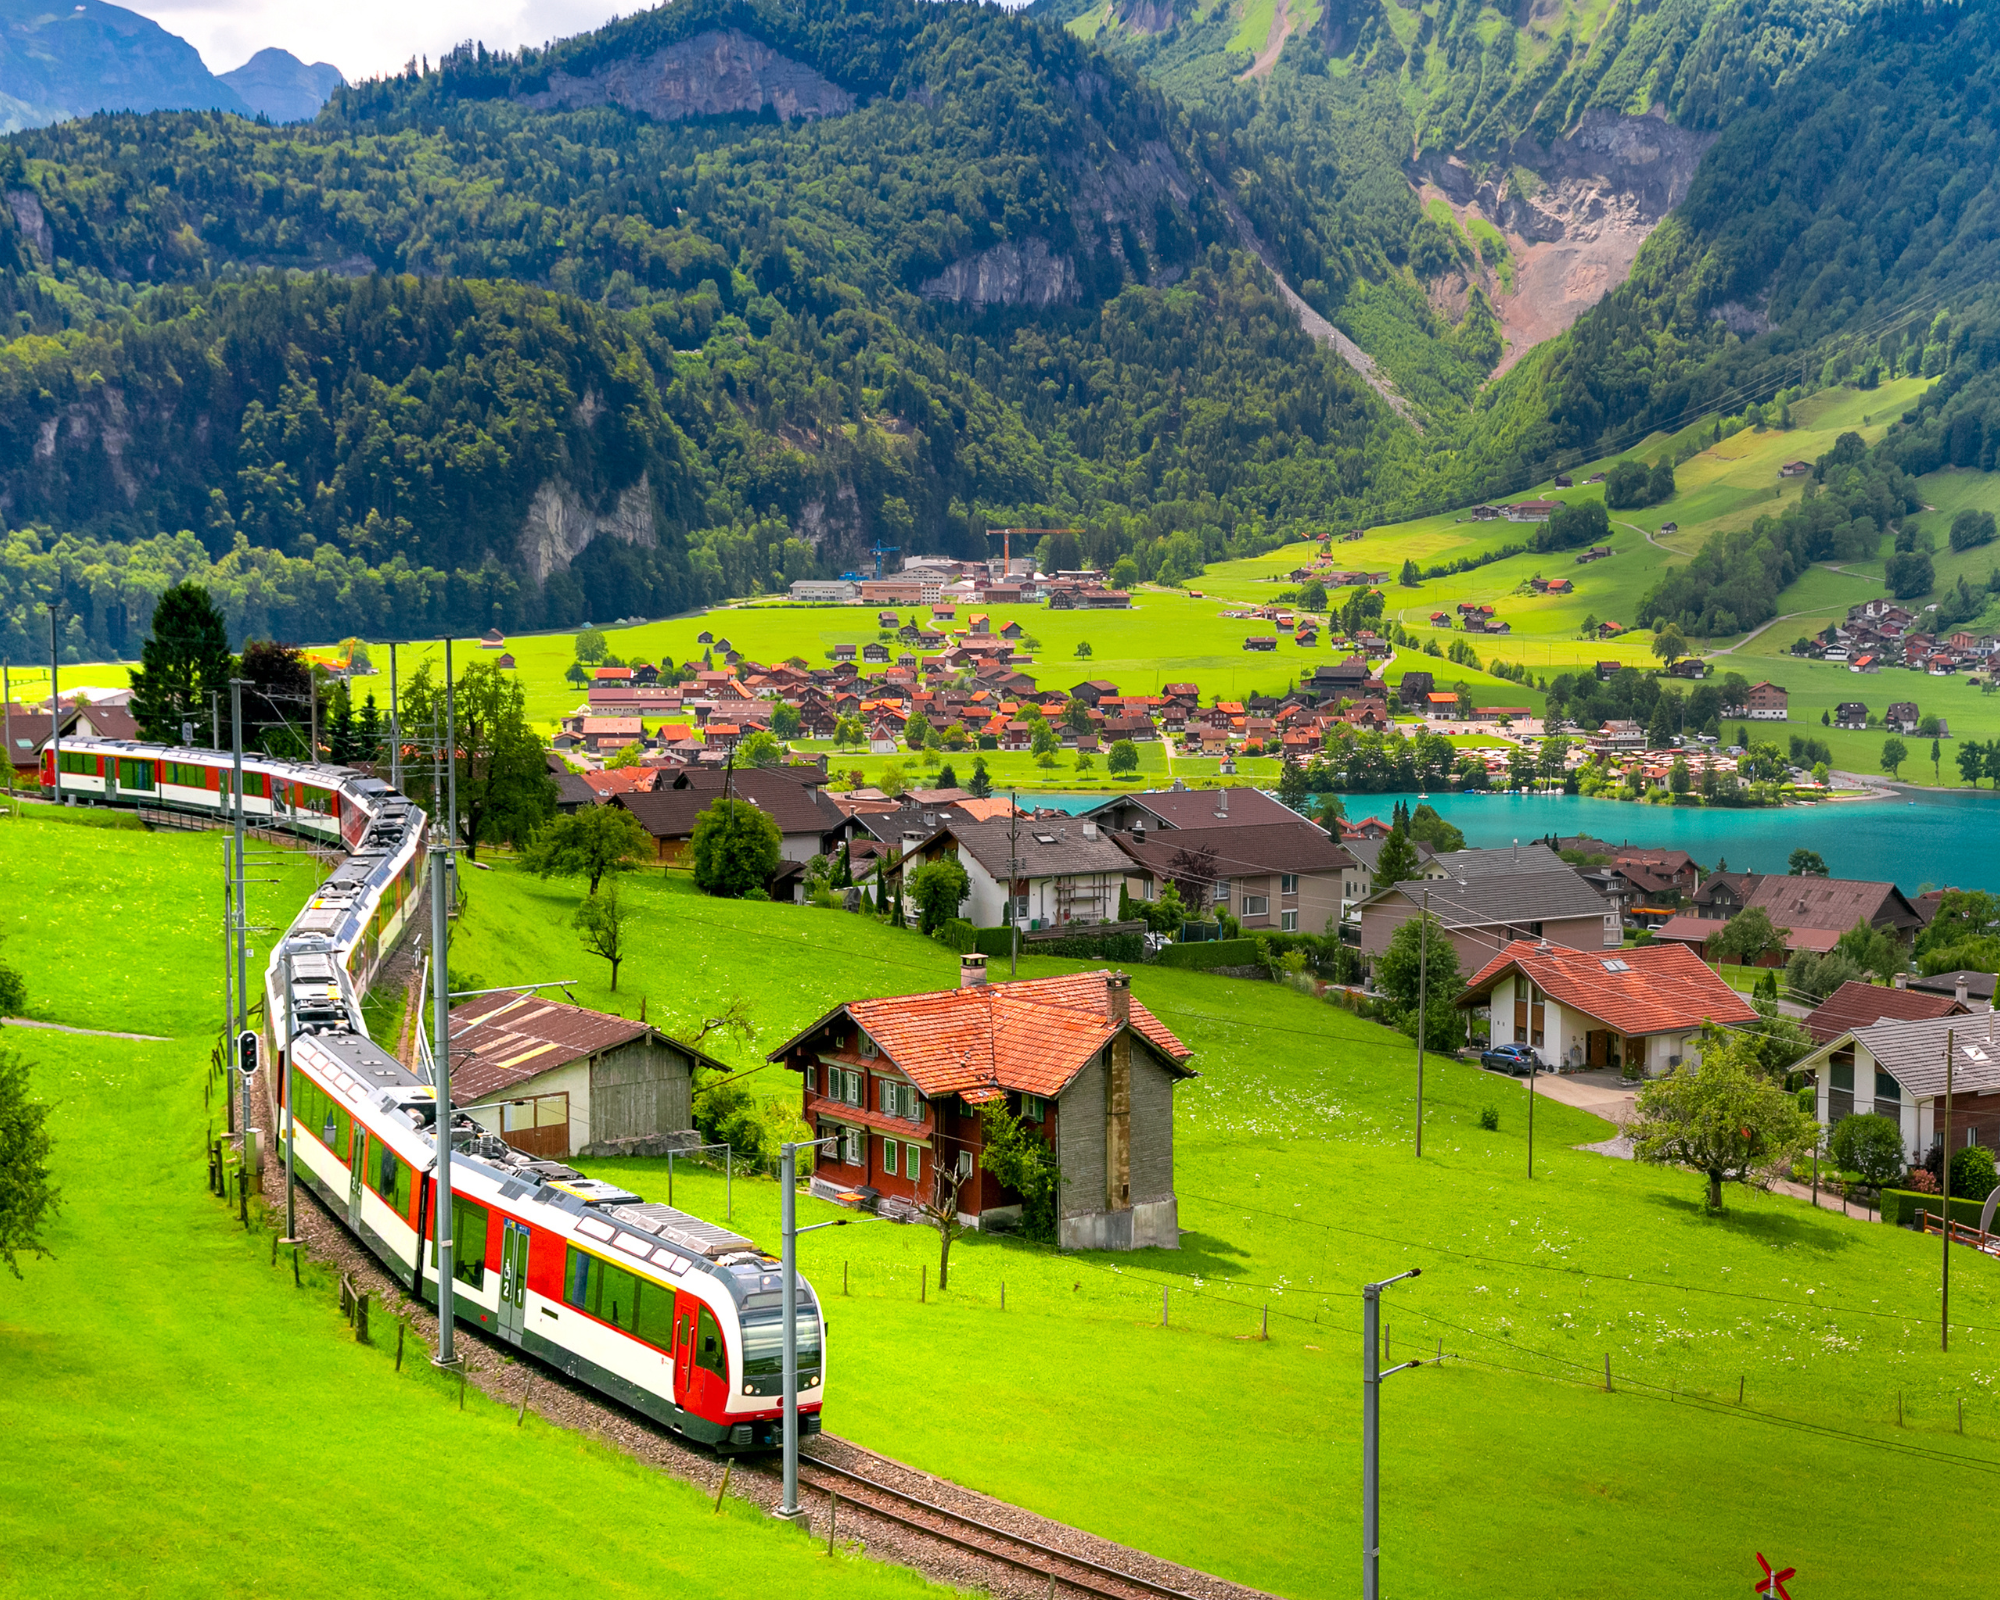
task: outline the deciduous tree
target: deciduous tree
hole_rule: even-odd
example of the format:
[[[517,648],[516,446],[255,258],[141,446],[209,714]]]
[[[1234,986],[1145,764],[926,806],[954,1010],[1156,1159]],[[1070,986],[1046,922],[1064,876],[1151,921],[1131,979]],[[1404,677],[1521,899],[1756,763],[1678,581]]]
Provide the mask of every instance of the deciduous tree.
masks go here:
[[[652,838],[631,811],[615,804],[584,806],[573,814],[557,816],[543,826],[523,855],[523,864],[544,879],[553,876],[586,877],[590,896],[595,896],[605,875],[627,871],[655,854]]]
[[[53,1258],[42,1238],[42,1231],[59,1210],[61,1190],[51,1180],[49,1159],[54,1144],[46,1126],[50,1105],[32,1098],[28,1062],[16,1051],[0,1047],[0,1258],[17,1279],[22,1276],[17,1259],[22,1254]]]
[[[622,899],[618,880],[614,877],[605,887],[602,893],[589,896],[578,905],[572,919],[584,947],[587,951],[608,961],[611,970],[610,989],[616,992],[619,967],[627,952],[627,929],[633,910]]]
[[[692,837],[690,851],[694,883],[706,893],[733,898],[763,886],[777,869],[781,858],[782,836],[775,821],[762,809],[745,801],[718,797],[699,814]]]
[[[1712,1211],[1722,1208],[1724,1182],[1744,1183],[1815,1147],[1819,1126],[1780,1085],[1756,1074],[1747,1041],[1711,1024],[1700,1033],[1699,1067],[1684,1062],[1665,1077],[1651,1080],[1640,1089],[1630,1133],[1635,1157],[1648,1163],[1689,1167],[1707,1178],[1707,1204]]]

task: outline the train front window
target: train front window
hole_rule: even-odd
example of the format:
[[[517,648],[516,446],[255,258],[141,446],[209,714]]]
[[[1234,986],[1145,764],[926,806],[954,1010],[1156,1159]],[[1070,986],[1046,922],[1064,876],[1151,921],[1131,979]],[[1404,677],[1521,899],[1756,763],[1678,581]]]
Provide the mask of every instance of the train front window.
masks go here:
[[[780,1295],[753,1295],[744,1304],[741,1314],[744,1343],[744,1379],[783,1376],[783,1309]],[[820,1323],[816,1307],[808,1294],[801,1293],[797,1304],[796,1339],[799,1372],[802,1378],[820,1367]]]

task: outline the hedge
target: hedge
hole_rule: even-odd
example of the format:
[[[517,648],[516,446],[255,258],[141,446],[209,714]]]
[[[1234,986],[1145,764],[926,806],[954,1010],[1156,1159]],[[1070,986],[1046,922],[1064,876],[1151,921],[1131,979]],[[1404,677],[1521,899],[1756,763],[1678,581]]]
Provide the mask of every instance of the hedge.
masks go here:
[[[1255,938],[1241,939],[1206,941],[1190,944],[1175,944],[1167,946],[1158,953],[1157,961],[1160,965],[1184,969],[1201,970],[1224,966],[1249,966],[1261,964]]]
[[[977,930],[968,920],[954,918],[946,921],[934,935],[938,940],[961,955],[973,953],[977,947]]]
[[[1074,959],[1140,962],[1146,958],[1144,935],[1136,932],[1111,935],[1081,935],[1051,940],[1021,941],[1020,954]],[[991,959],[1006,959],[1012,952],[1012,932],[1007,926],[972,928],[976,950]]]
[[[1880,1207],[1883,1221],[1900,1226],[1915,1226],[1918,1211],[1926,1211],[1933,1216],[1939,1215],[1943,1203],[1940,1195],[1892,1189],[1886,1189],[1881,1192]],[[1952,1220],[1976,1227],[1985,1201],[1953,1197],[1949,1204]]]

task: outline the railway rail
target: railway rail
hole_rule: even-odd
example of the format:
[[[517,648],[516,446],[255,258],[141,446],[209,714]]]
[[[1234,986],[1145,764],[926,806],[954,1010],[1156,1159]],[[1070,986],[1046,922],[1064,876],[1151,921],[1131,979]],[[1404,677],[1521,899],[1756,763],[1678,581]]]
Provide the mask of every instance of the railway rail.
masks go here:
[[[1134,1594],[1166,1600],[1198,1600],[1191,1593],[1047,1544],[812,1455],[800,1456],[801,1482],[830,1495],[837,1493],[854,1509],[886,1519],[922,1536],[1051,1581],[1053,1594],[1060,1588],[1109,1600],[1130,1600]]]

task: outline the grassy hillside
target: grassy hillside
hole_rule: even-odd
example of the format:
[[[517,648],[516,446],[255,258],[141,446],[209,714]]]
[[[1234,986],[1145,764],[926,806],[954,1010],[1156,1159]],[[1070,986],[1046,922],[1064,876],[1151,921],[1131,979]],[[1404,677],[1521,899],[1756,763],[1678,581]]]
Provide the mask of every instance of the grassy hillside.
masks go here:
[[[33,1061],[35,1092],[49,1102],[63,1212],[46,1236],[56,1259],[25,1261],[23,1280],[0,1279],[0,1466],[11,1491],[0,1505],[0,1595],[86,1600],[107,1594],[269,1595],[337,1590],[475,1597],[534,1583],[558,1548],[567,1580],[632,1600],[665,1592],[750,1597],[785,1591],[853,1597],[922,1592],[910,1574],[844,1555],[835,1562],[739,1501],[718,1518],[706,1497],[595,1443],[470,1395],[464,1413],[418,1351],[394,1373],[389,1340],[358,1346],[337,1312],[332,1277],[311,1269],[303,1291],[269,1263],[269,1231],[259,1222],[247,1234],[203,1188],[203,1083],[220,994],[215,968],[215,840],[0,819],[0,905],[7,907],[8,961],[25,971],[34,1016],[74,1026],[162,1034],[157,1044],[5,1028],[0,1043]],[[282,923],[310,884],[306,859],[284,858],[275,884],[252,887],[252,919]],[[507,1484],[504,1495],[470,1492],[475,1483]]]
[[[917,1228],[863,1227],[810,1235],[804,1270],[833,1297],[831,1428],[937,1472],[1282,1595],[1338,1590],[1358,1539],[1357,1285],[1415,1264],[1425,1275],[1391,1295],[1390,1353],[1449,1352],[1446,1366],[1400,1378],[1387,1399],[1385,1541],[1405,1585],[1471,1595],[1712,1595],[1773,1543],[1839,1593],[1886,1581],[1922,1537],[1906,1519],[1941,1485],[2000,1462],[2000,1420],[1981,1377],[2000,1338],[2000,1283],[1970,1267],[1955,1276],[1953,1354],[1937,1353],[1934,1242],[1766,1195],[1734,1195],[1725,1218],[1702,1215],[1697,1180],[1572,1149],[1607,1132],[1603,1122],[1543,1099],[1536,1107],[1535,1178],[1528,1180],[1524,1088],[1452,1063],[1428,1062],[1426,1158],[1409,1157],[1415,1061],[1403,1038],[1282,988],[1139,967],[1133,991],[1194,1047],[1200,1076],[1177,1094],[1177,1182],[1186,1234],[1181,1252],[1056,1256],[997,1238],[967,1237],[954,1248],[951,1292],[937,1293],[935,1237]],[[527,881],[504,869],[478,878],[453,962],[485,979],[582,973],[578,999],[683,1025],[741,993],[756,1006],[757,1040],[723,1048],[745,1067],[838,999],[952,984],[955,958],[934,943],[843,914],[706,900],[649,875],[632,880],[646,929],[613,997],[576,951],[567,917],[581,886]],[[777,1195],[739,1176],[734,1220],[762,1240],[774,1238]],[[680,1170],[679,1202],[720,1213],[722,1177]],[[1815,1483],[1867,1483],[1851,1518],[1820,1515]],[[586,1163],[661,1190],[663,1162]],[[1987,1547],[1976,1531],[1940,1557],[1972,1572]],[[1242,1539],[1248,1518],[1289,1529],[1284,1541]],[[789,1104],[796,1084],[773,1066],[768,1093]],[[1959,1395],[1967,1397],[1967,1437],[1954,1433]],[[1476,1126],[1485,1105],[1500,1113],[1497,1133]],[[1607,1573],[1601,1551],[1615,1539],[1622,1563]],[[1026,976],[1077,965],[1027,960]],[[1600,1392],[1607,1351],[1617,1393]],[[1255,1338],[1268,1302],[1271,1341]]]

